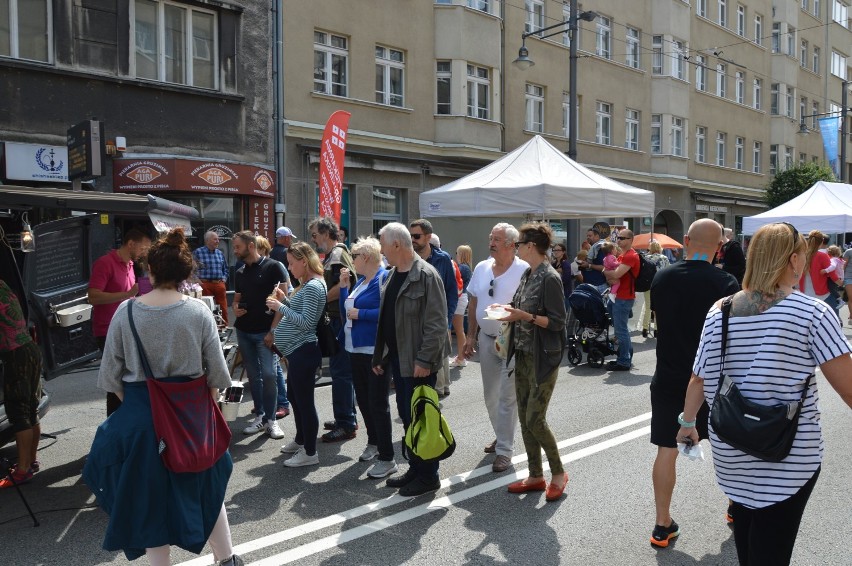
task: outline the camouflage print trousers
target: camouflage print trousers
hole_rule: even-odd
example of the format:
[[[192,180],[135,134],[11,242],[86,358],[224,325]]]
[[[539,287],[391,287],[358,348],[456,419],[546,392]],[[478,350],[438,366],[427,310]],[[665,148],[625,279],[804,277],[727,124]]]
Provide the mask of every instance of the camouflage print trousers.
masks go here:
[[[546,421],[546,412],[556,384],[558,368],[553,371],[543,383],[536,383],[534,355],[528,352],[515,351],[515,376],[518,412],[524,442],[529,464],[530,477],[543,477],[541,450],[544,449],[551,471],[555,475],[561,474],[564,470],[557,446],[556,440]]]
[[[39,423],[37,408],[42,395],[41,384],[42,358],[41,353],[37,345],[31,341],[23,345],[10,352],[4,352],[2,358],[5,365],[4,372],[5,379],[3,384],[6,413],[14,431],[19,432],[28,430]]]

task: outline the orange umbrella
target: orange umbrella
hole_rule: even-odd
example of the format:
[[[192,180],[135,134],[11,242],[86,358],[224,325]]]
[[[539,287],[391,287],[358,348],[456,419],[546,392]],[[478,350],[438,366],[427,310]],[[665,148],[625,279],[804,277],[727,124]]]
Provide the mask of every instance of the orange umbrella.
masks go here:
[[[682,244],[662,233],[644,233],[635,235],[633,242],[633,248],[638,249],[648,249],[650,241],[653,240],[657,241],[663,248],[674,249],[679,249],[683,248]]]

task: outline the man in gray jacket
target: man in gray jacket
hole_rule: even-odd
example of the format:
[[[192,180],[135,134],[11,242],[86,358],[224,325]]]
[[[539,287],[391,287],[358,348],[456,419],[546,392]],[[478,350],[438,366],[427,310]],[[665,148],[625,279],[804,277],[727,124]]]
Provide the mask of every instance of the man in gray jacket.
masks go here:
[[[411,423],[410,405],[414,387],[423,383],[435,387],[437,374],[449,352],[446,325],[446,299],[443,282],[437,271],[415,253],[408,229],[401,223],[390,223],[379,231],[382,252],[392,269],[383,287],[376,341],[372,364],[374,372],[378,375],[390,370],[389,363],[399,377],[396,388],[397,408],[406,429]],[[439,489],[438,463],[416,464],[412,462],[404,475],[387,479],[387,486],[400,488],[400,496],[415,496]]]

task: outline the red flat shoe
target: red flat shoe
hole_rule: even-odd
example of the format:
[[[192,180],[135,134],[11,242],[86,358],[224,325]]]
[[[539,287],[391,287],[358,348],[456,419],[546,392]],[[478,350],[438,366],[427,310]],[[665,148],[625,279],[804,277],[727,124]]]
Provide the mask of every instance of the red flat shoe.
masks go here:
[[[568,476],[567,472],[564,472],[564,476],[565,482],[561,488],[556,486],[552,481],[547,487],[546,490],[546,501],[555,501],[561,498],[566,487],[568,482]]]
[[[522,480],[514,482],[508,485],[508,492],[517,494],[538,491],[545,491],[547,487],[547,483],[543,477],[539,478],[528,478],[528,480]]]

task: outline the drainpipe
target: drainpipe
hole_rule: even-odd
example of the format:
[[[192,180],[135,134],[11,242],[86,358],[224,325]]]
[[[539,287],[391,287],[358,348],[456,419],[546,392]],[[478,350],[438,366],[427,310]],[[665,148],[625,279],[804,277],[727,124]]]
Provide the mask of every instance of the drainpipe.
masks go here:
[[[273,110],[275,167],[277,184],[276,226],[284,226],[284,214],[286,203],[286,184],[285,180],[286,164],[284,112],[283,57],[283,25],[282,0],[272,0],[273,30],[272,76],[273,82]]]

